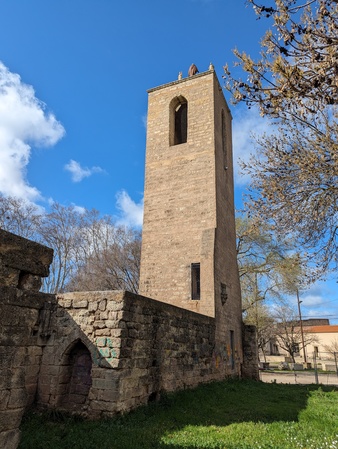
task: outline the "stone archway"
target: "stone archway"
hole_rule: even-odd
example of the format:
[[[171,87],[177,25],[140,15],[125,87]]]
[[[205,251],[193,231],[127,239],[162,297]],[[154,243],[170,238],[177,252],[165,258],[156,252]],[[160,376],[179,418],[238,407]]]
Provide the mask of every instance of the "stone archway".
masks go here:
[[[59,407],[75,411],[81,411],[82,406],[86,403],[89,391],[92,384],[91,369],[92,371],[92,360],[90,352],[86,346],[81,340],[77,340],[65,351],[62,362],[59,384],[59,392],[58,403]]]

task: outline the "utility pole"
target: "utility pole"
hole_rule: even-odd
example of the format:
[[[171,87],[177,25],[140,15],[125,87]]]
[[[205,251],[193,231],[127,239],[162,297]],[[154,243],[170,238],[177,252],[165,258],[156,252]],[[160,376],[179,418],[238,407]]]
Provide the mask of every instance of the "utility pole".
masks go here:
[[[298,308],[300,323],[301,335],[303,351],[304,361],[304,363],[307,363],[305,347],[304,342],[303,324],[302,323],[301,309],[300,305],[302,301],[300,301],[298,288],[296,289],[297,299]]]

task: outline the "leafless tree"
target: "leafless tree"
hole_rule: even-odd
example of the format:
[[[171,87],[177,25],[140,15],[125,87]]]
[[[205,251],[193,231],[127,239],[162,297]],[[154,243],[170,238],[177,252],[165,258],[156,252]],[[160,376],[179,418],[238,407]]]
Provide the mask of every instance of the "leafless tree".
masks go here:
[[[76,271],[78,262],[77,253],[78,248],[81,244],[81,231],[83,223],[83,216],[72,206],[64,206],[54,202],[50,212],[44,216],[40,229],[41,241],[46,245],[54,249],[54,254],[53,261],[50,268],[50,273],[49,277],[45,279],[43,289],[49,293],[56,293],[64,291],[66,284]]]
[[[36,239],[38,235],[42,217],[41,212],[38,207],[33,204],[14,197],[5,197],[0,194],[0,227],[8,231],[26,238],[32,239]]]
[[[266,361],[266,352],[267,346],[274,338],[274,329],[275,321],[268,306],[264,303],[260,302],[257,302],[249,308],[245,313],[243,318],[246,325],[247,324],[254,325],[256,329],[257,344],[264,357],[264,361]]]
[[[235,79],[226,65],[225,69],[226,87],[233,95],[234,103],[244,102],[250,107],[256,105],[262,114],[272,119],[277,127],[275,133],[256,138],[257,154],[243,167],[252,177],[251,194],[247,199],[246,205],[252,214],[259,214],[272,222],[281,234],[290,234],[297,238],[300,245],[307,249],[309,258],[317,261],[317,274],[337,265],[338,148],[338,55],[338,3],[334,0],[310,0],[302,2],[297,0],[275,0],[266,5],[259,4],[254,0],[249,0],[259,18],[271,20],[273,25],[266,33],[262,41],[261,59],[255,61],[249,56],[236,50],[237,64],[245,73],[245,80]]]
[[[325,350],[326,351],[333,356],[334,356],[338,357],[338,338],[334,338],[331,342],[330,344],[324,345],[323,346]]]
[[[33,239],[52,248],[54,252],[54,257],[50,269],[50,276],[44,280],[43,290],[49,293],[56,293],[71,290],[96,290],[125,289],[137,293],[140,263],[141,236],[139,231],[115,225],[111,216],[100,217],[98,210],[79,210],[73,206],[66,206],[56,203],[52,204],[48,213],[41,211],[35,206],[20,199],[0,197],[0,227],[27,238]]]
[[[82,230],[84,244],[80,256],[80,260],[77,271],[72,277],[67,285],[67,289],[73,291],[113,290],[122,289],[137,293],[138,289],[138,284],[140,264],[141,236],[139,231],[134,230],[114,225],[109,216],[102,219],[95,220],[87,224]]]
[[[287,304],[282,304],[276,308],[274,313],[276,322],[274,330],[274,336],[279,346],[289,354],[293,362],[295,362],[295,355],[300,352],[303,348],[312,343],[317,342],[317,337],[311,333],[305,332],[302,334],[298,316],[294,309]]]

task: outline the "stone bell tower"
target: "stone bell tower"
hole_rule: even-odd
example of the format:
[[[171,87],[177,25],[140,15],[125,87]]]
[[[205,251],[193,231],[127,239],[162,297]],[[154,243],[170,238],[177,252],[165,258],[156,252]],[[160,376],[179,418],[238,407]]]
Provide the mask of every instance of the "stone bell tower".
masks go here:
[[[140,294],[183,308],[214,317],[221,323],[219,330],[223,329],[231,343],[228,332],[240,334],[241,318],[241,301],[236,252],[234,206],[231,115],[213,67],[211,64],[209,70],[163,85],[149,90],[144,208],[140,282]]]

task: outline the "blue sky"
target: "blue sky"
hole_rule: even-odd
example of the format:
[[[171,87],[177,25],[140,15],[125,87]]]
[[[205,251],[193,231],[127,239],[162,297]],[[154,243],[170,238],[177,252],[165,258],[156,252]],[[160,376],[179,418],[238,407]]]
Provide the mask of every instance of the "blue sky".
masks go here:
[[[231,50],[236,47],[256,57],[260,53],[259,42],[268,23],[257,19],[251,7],[245,7],[245,0],[124,0],[1,0],[0,24],[0,190],[3,194],[20,196],[47,208],[50,201],[97,209],[103,214],[114,215],[122,222],[132,225],[140,225],[142,218],[147,102],[147,89],[175,80],[181,70],[184,77],[193,61],[201,71],[207,70],[210,62],[214,64],[220,82],[226,62],[231,68],[235,59]],[[235,158],[248,156],[251,150],[250,132],[266,130],[266,124],[252,111],[248,111],[242,106],[233,107],[234,147]],[[319,283],[303,296],[304,315],[338,316],[338,300],[334,283]],[[236,203],[239,207],[246,179],[236,176]]]

